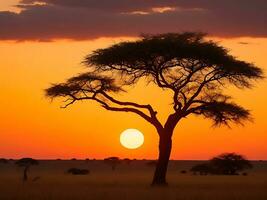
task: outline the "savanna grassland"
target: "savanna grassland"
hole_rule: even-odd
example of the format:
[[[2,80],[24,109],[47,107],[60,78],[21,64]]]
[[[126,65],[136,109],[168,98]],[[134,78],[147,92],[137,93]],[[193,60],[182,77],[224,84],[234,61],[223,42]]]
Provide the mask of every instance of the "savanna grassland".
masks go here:
[[[210,200],[214,199],[219,200],[267,200],[267,162],[263,161],[253,162],[255,168],[247,171],[248,176],[217,176],[213,175],[205,176],[193,175],[189,171],[192,166],[198,161],[171,161],[168,173],[168,177],[169,187],[163,188],[151,188],[150,184],[152,177],[154,167],[146,164],[149,161],[134,161],[129,164],[123,163],[117,166],[116,170],[113,171],[110,166],[102,161],[83,161],[79,160],[63,161],[40,161],[40,164],[31,168],[29,172],[29,180],[23,184],[22,179],[22,168],[17,167],[12,160],[7,164],[0,164],[0,200],[91,200],[98,199],[117,200],[121,199],[140,200],[157,200],[161,199],[166,200]],[[90,174],[82,176],[76,175],[76,176],[65,173],[71,167],[90,169]],[[182,174],[180,170],[186,170],[188,173]]]

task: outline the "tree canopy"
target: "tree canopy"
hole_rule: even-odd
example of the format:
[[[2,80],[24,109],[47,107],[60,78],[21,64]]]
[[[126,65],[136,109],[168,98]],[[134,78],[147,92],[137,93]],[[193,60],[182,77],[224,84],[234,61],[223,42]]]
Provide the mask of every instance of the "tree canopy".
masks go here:
[[[17,165],[21,167],[25,167],[33,165],[38,165],[39,163],[38,161],[32,158],[23,158],[18,160],[14,163]]]
[[[202,175],[212,174],[223,175],[238,175],[238,172],[240,172],[244,170],[252,168],[253,166],[249,160],[245,159],[245,157],[241,155],[234,153],[223,153],[211,159],[207,162],[195,165],[191,169],[192,172],[197,173],[197,172],[201,174]]]
[[[223,94],[223,89],[229,84],[233,85],[239,88],[250,88],[255,80],[263,78],[263,74],[262,70],[251,63],[239,60],[229,54],[228,50],[221,46],[215,42],[206,39],[205,34],[192,32],[186,32],[184,33],[174,33],[155,35],[146,35],[135,41],[122,42],[104,49],[99,49],[88,55],[83,62],[88,67],[88,72],[79,75],[69,79],[65,83],[55,84],[46,90],[46,95],[50,97],[67,97],[65,107],[79,100],[93,100],[99,102],[106,110],[117,111],[132,112],[139,115],[159,129],[163,128],[156,116],[157,112],[153,109],[151,105],[142,105],[137,103],[120,101],[111,96],[114,93],[122,92],[127,90],[127,86],[135,84],[141,78],[159,87],[173,92],[173,108],[174,112],[169,117],[165,125],[172,130],[180,119],[190,114],[202,115],[206,118],[212,119],[215,125],[223,124],[227,125],[231,122],[238,123],[250,118],[249,111],[236,104],[231,101],[231,97]]]
[[[236,175],[239,171],[243,171],[243,170],[252,168],[253,167],[250,161],[244,158],[244,156],[238,154],[232,153],[224,153],[215,157],[210,160],[211,165],[216,169],[217,173],[221,174],[232,175]]]

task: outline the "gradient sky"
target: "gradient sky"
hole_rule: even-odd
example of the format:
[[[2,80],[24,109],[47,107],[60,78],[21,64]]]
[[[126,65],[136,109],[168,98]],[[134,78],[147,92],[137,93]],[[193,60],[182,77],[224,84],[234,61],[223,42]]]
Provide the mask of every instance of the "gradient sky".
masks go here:
[[[163,1],[119,0],[111,1],[97,0],[42,0],[37,4],[32,0],[0,0],[0,66],[1,70],[0,77],[1,96],[0,101],[0,157],[8,157],[17,158],[27,156],[38,158],[103,158],[109,156],[114,156],[134,158],[156,158],[158,138],[154,128],[142,119],[133,114],[108,112],[93,102],[80,102],[66,109],[59,109],[63,102],[57,101],[51,103],[49,99],[45,98],[43,89],[47,88],[51,83],[60,82],[73,75],[86,70],[80,63],[86,55],[95,49],[106,47],[120,41],[127,40],[133,40],[141,33],[154,33],[190,30],[202,30],[210,33],[210,37],[229,49],[232,54],[242,60],[254,63],[266,72],[267,66],[267,18],[266,14],[267,4],[264,0],[209,1],[205,0],[174,1],[170,0]],[[252,90],[240,90],[228,87],[227,93],[233,96],[237,103],[251,110],[254,121],[246,123],[244,127],[240,126],[213,128],[211,121],[192,116],[182,120],[175,130],[171,159],[207,159],[214,155],[224,152],[238,152],[252,159],[267,159],[267,125],[266,121],[267,107],[267,79],[256,83]],[[134,100],[141,103],[151,103],[159,112],[159,117],[164,120],[170,108],[169,94],[159,95],[162,91],[150,85],[144,89],[144,83],[140,83],[128,93],[117,97],[124,100]],[[119,135],[125,128],[137,128],[145,134],[145,143],[141,148],[134,150],[127,150],[119,144]],[[19,4],[19,8],[11,6]]]

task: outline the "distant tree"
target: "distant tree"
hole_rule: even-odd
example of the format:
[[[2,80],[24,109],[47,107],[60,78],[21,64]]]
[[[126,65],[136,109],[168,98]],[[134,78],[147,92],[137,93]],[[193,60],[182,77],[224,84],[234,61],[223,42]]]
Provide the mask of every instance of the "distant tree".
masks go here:
[[[262,70],[251,63],[241,61],[230,55],[226,49],[212,41],[205,39],[205,34],[190,32],[183,33],[174,33],[155,35],[147,35],[136,41],[126,42],[122,42],[104,49],[99,49],[87,56],[83,63],[88,67],[89,71],[69,79],[65,83],[55,84],[46,90],[46,95],[52,98],[61,97],[65,98],[65,108],[78,101],[89,100],[94,101],[98,103],[107,110],[134,113],[141,117],[155,127],[159,137],[159,156],[152,183],[152,185],[166,185],[166,174],[172,146],[172,135],[177,124],[183,119],[192,114],[198,115],[213,120],[214,125],[225,125],[229,126],[230,122],[237,123],[241,123],[245,120],[250,119],[250,115],[249,111],[238,105],[232,102],[230,96],[224,95],[222,90],[229,85],[233,85],[239,88],[250,88],[255,80],[263,78],[263,74]],[[149,104],[141,104],[133,102],[121,101],[115,98],[112,94],[127,91],[132,85],[136,84],[140,79],[154,84],[164,91],[170,91],[172,95],[170,99],[173,109],[163,124],[157,117],[157,111]],[[160,93],[157,101],[160,101]]]
[[[249,169],[253,167],[250,161],[246,160],[242,155],[240,155],[233,153],[225,153],[211,159],[210,161],[211,167],[212,165],[215,170],[215,171],[217,174],[230,175],[237,175],[239,171],[240,172],[246,169]]]
[[[14,163],[20,167],[23,167],[24,168],[23,173],[23,181],[27,181],[28,179],[28,172],[30,168],[30,166],[34,165],[38,165],[40,163],[36,160],[31,158],[23,158],[19,160]]]
[[[119,166],[120,162],[120,159],[117,157],[107,157],[109,158],[105,158],[104,161],[106,164],[110,165],[112,170],[115,170],[118,164]]]
[[[246,160],[242,155],[239,155],[235,153],[225,153],[220,155],[213,158],[207,162],[199,164],[196,165],[191,168],[191,171],[195,174],[199,173],[201,175],[215,174],[218,175],[238,175],[238,172],[240,172],[246,169],[249,169],[253,167],[250,161]]]
[[[0,164],[7,164],[8,162],[8,160],[4,158],[0,158]]]

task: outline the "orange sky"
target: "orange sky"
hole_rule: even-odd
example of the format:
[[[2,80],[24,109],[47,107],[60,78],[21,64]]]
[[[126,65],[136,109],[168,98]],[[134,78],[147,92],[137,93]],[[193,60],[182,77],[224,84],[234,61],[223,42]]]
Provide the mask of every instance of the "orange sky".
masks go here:
[[[44,97],[43,89],[47,88],[51,83],[63,81],[69,77],[85,70],[80,64],[84,56],[94,49],[107,46],[129,38],[104,38],[90,41],[71,41],[63,40],[52,42],[20,42],[0,41],[0,66],[1,70],[0,77],[1,92],[0,105],[0,157],[9,157],[16,158],[27,156],[38,158],[103,158],[109,156],[114,156],[134,158],[157,158],[157,135],[154,128],[137,116],[126,113],[109,112],[92,102],[84,102],[76,104],[66,109],[60,109],[61,102],[56,101],[52,103]],[[263,80],[256,84],[252,90],[244,90],[230,89],[228,93],[232,95],[237,103],[251,110],[254,118],[254,123],[247,122],[246,126],[234,126],[230,129],[224,127],[212,129],[210,120],[192,117],[182,120],[175,130],[171,159],[207,159],[214,155],[224,152],[237,152],[245,155],[251,159],[267,159],[267,125],[266,120],[267,108],[266,104],[267,98],[266,90],[267,80]],[[222,45],[230,49],[232,54],[243,60],[253,62],[266,71],[267,67],[266,53],[267,49],[267,38],[239,38],[233,39],[213,38],[219,40]],[[144,87],[142,82],[126,94],[117,97],[130,100],[134,99],[138,102],[145,103],[151,102],[159,110],[159,115],[163,120],[170,109],[168,94],[159,96],[159,90],[152,86]],[[125,128],[137,128],[145,134],[145,143],[141,148],[134,150],[129,150],[122,147],[119,142],[119,135]],[[7,5],[0,1],[0,10],[5,10]],[[244,41],[249,44],[239,44]]]
[[[0,11],[5,11],[7,10],[16,11],[19,9],[17,9],[12,5],[16,5],[19,1],[20,0],[0,0]]]

